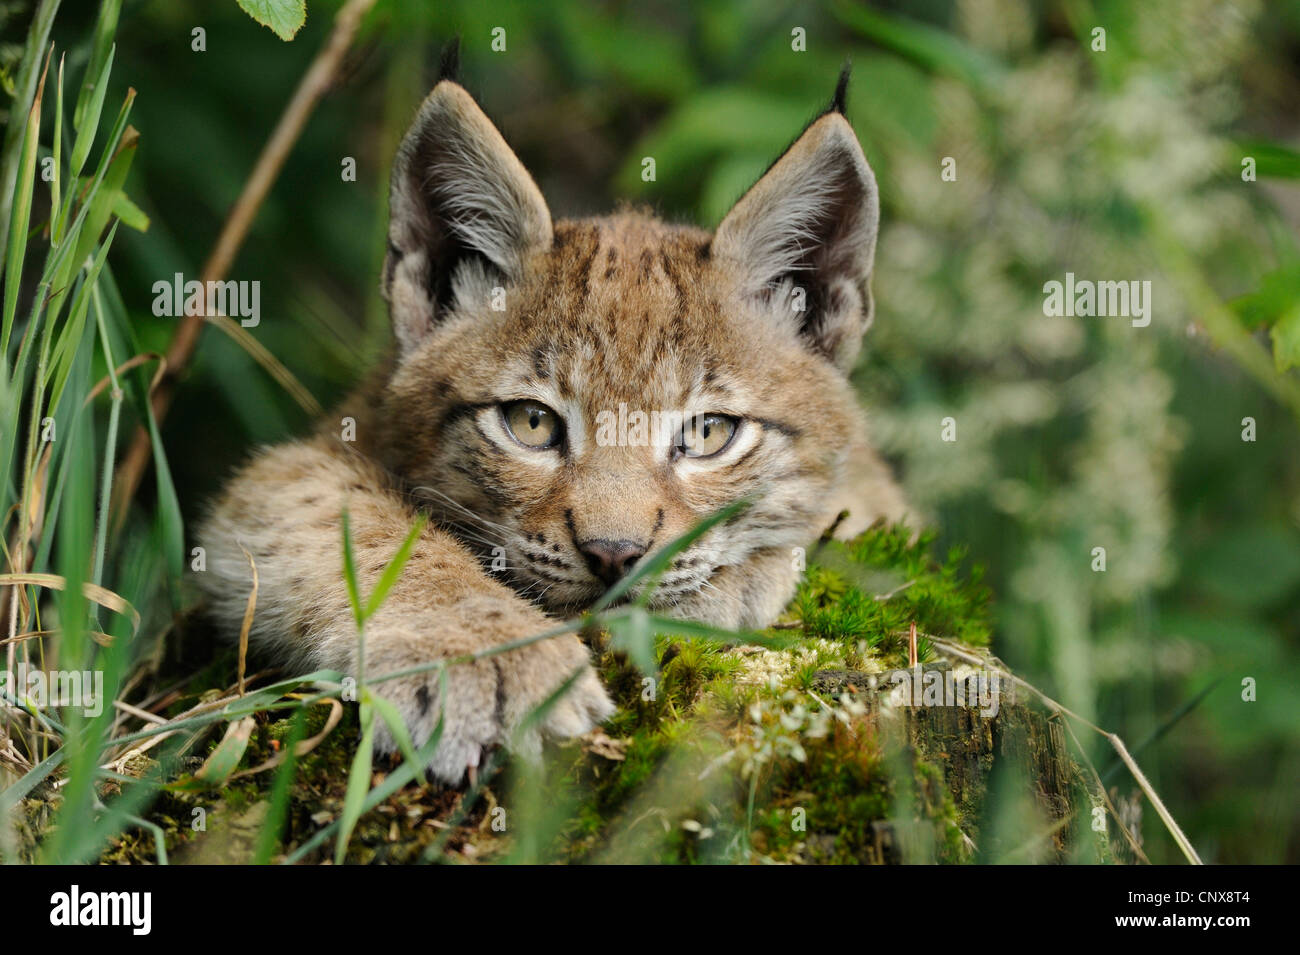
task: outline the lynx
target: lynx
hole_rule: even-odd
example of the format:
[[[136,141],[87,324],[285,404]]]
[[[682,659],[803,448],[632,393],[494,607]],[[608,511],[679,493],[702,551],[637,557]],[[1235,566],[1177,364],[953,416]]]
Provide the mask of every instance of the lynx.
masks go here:
[[[598,219],[553,221],[539,188],[474,99],[444,70],[399,146],[392,171],[387,256],[381,281],[396,341],[383,366],[310,437],[261,450],[235,475],[200,527],[209,562],[201,582],[222,632],[238,634],[252,584],[251,556],[259,578],[252,645],[281,664],[356,673],[358,641],[342,571],[341,514],[348,512],[361,588],[368,593],[420,513],[430,516],[399,579],[366,629],[365,672],[390,673],[533,636],[589,606],[636,564],[732,501],[752,502],[673,558],[648,599],[653,611],[730,628],[765,627],[779,615],[798,583],[798,553],[847,508],[840,535],[905,517],[905,503],[886,466],[866,442],[866,422],[847,379],[873,311],[869,288],[878,222],[876,181],[844,112],[845,74],[833,99],[710,234],[628,209]],[[572,633],[450,668],[445,700],[431,671],[381,684],[420,746],[443,714],[443,733],[428,771],[436,780],[458,785],[492,748],[505,744],[534,758],[545,740],[585,734],[614,712],[583,643]],[[647,440],[597,441],[600,415],[683,411],[679,429],[649,429]],[[524,716],[577,673],[567,693],[528,732],[517,732]],[[340,437],[347,417],[355,422],[355,441]],[[381,731],[381,752],[397,745]]]

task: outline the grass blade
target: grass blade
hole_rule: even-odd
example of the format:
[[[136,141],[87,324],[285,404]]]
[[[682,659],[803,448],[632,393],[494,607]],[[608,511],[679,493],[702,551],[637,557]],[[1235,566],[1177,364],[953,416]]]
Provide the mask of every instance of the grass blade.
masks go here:
[[[36,178],[36,163],[40,129],[41,109],[46,73],[42,72],[39,84],[23,130],[22,144],[18,162],[14,213],[10,223],[8,248],[5,263],[5,288],[3,306],[3,331],[0,335],[0,355],[6,356],[3,365],[7,377],[8,369],[7,358],[15,314],[27,244],[27,233]],[[46,57],[46,72],[50,62]]]
[[[747,500],[741,499],[721,509],[675,539],[654,555],[650,560],[637,564],[633,573],[623,578],[594,604],[591,613],[598,613],[613,604],[639,583],[662,573],[674,557],[680,553],[718,524],[730,519],[750,505]]]
[[[97,93],[102,103],[103,94],[97,90],[96,79],[102,80],[107,77],[102,70],[103,64],[110,59],[113,49],[113,40],[119,19],[121,0],[102,0],[93,39],[91,56],[74,112],[74,128],[81,129],[85,121],[85,113],[89,106],[91,100]]]
[[[46,45],[61,0],[41,0],[32,20],[15,84],[16,93],[11,106],[11,116],[27,112],[34,97],[41,66],[42,53]],[[11,122],[5,133],[2,162],[0,160],[0,261],[5,257],[10,229],[11,206],[17,180],[19,151],[21,147],[21,125]]]
[[[419,762],[416,752],[411,740],[405,721],[392,703],[384,698],[368,693],[367,698],[387,725],[405,759],[414,763]]]
[[[302,706],[295,714],[285,742],[285,757],[274,778],[269,798],[269,806],[266,819],[259,833],[252,861],[253,865],[264,865],[269,863],[276,847],[286,818],[291,795],[291,788],[296,775],[298,755],[297,748],[306,735],[307,721],[307,706]]]
[[[238,767],[248,747],[252,733],[256,726],[256,720],[250,715],[231,722],[220,742],[197,772],[192,777],[168,784],[164,788],[176,791],[195,791],[222,788]]]
[[[374,711],[368,703],[362,702],[361,709],[362,738],[351,764],[334,857],[334,863],[339,866],[343,863],[351,834],[364,809],[366,798],[370,788],[373,754],[374,732]]]
[[[363,616],[368,619],[379,609],[388,593],[399,577],[412,552],[415,544],[427,522],[426,515],[420,515],[415,522],[392,559],[386,567],[366,603]]]
[[[445,723],[445,706],[440,706],[439,718],[429,738],[416,752],[417,762],[405,761],[394,771],[386,775],[383,781],[368,793],[362,808],[363,813],[369,811],[403,787],[420,777],[440,742]],[[295,864],[337,832],[341,825],[341,818],[327,825],[286,857],[285,864]],[[444,669],[441,674],[440,700],[445,701],[448,687],[447,674]]]
[[[343,570],[350,605],[358,628],[363,626],[365,617],[359,590],[349,512],[345,507],[342,513]]]
[[[99,121],[114,57],[114,49],[110,51],[94,84],[89,88],[83,88],[83,98],[79,100],[74,117],[74,125],[76,135],[70,161],[70,182],[75,182],[80,173],[89,154],[99,127]],[[90,93],[88,99],[84,98],[86,93]]]

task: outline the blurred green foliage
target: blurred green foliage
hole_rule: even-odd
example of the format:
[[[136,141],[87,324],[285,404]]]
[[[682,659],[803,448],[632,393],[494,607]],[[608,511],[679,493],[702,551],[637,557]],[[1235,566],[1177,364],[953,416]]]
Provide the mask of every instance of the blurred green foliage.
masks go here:
[[[439,45],[461,34],[464,79],[534,173],[557,214],[598,214],[620,201],[648,204],[669,218],[711,226],[828,99],[843,61],[854,63],[848,111],[879,180],[884,211],[875,278],[877,317],[857,376],[878,443],[895,459],[912,498],[943,530],[940,546],[965,546],[996,595],[993,645],[1000,656],[1063,702],[1134,743],[1161,733],[1138,757],[1207,862],[1298,862],[1300,854],[1300,471],[1297,278],[1300,5],[1293,2],[942,0],[898,3],[586,2],[380,0],[338,85],[318,108],[257,220],[232,277],[261,280],[263,321],[254,334],[325,403],[339,397],[383,347],[388,330],[376,283],[384,248],[386,170],[396,141],[433,78]],[[163,352],[175,325],[150,313],[153,281],[197,272],[270,129],[327,32],[338,3],[308,0],[306,24],[288,44],[229,3],[126,0],[107,102],[134,86],[139,146],[127,191],[151,223],[146,234],[119,233],[109,260],[141,350]],[[307,418],[240,348],[208,329],[163,430],[181,503],[190,520],[248,448],[304,429]],[[1115,319],[1045,317],[1042,285],[1070,270],[1081,278],[1151,280],[1155,304],[1150,328]],[[89,59],[94,9],[68,3],[53,33],[75,75]],[[9,84],[25,7],[10,0],[1,10],[0,75]],[[1150,818],[1144,828],[1152,861],[1175,861],[1177,852]],[[1184,704],[1217,679],[1204,701],[1169,726]],[[940,441],[941,419],[957,419],[958,441]],[[656,181],[641,181],[642,157],[656,158]],[[355,183],[339,174],[346,156],[358,161]],[[193,28],[206,30],[206,52],[191,50]],[[944,157],[955,159],[956,181],[940,178]],[[1245,157],[1256,158],[1256,181],[1242,180]],[[495,27],[505,28],[506,50],[490,49]],[[1255,702],[1242,701],[1245,678],[1257,681]],[[1255,420],[1256,441],[1243,441],[1243,418]],[[1106,548],[1106,571],[1094,571],[1095,547]],[[792,49],[795,28],[805,30],[806,50]]]

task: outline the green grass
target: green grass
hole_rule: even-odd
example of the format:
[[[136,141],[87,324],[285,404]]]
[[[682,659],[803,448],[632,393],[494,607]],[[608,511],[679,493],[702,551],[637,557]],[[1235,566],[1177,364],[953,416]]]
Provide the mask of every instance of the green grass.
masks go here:
[[[19,127],[18,149],[6,152],[1,178],[16,185],[6,216],[3,311],[0,320],[0,508],[7,567],[4,576],[5,670],[42,665],[47,651],[56,650],[60,669],[103,673],[106,698],[114,699],[131,663],[131,641],[141,623],[133,606],[140,600],[142,580],[158,568],[126,564],[115,577],[116,593],[103,588],[109,546],[108,511],[118,431],[125,403],[144,421],[150,414],[141,390],[128,389],[118,367],[136,353],[130,329],[105,293],[112,280],[105,262],[118,230],[116,215],[138,136],[127,124],[134,93],[128,93],[117,112],[103,112],[113,57],[112,36],[117,4],[105,3],[69,123],[65,101],[65,59],[43,45],[45,5],[33,28],[19,73],[40,79],[11,107],[9,135]],[[66,774],[59,812],[41,854],[47,861],[80,861],[94,856],[109,834],[120,832],[147,797],[148,782],[139,784],[140,794],[99,811],[95,782],[103,774],[95,767],[116,712],[108,705],[93,719],[68,709],[63,723],[37,712],[22,687],[11,686],[6,700],[28,710],[27,718],[7,711],[4,730],[15,740],[16,757],[3,769],[8,783],[17,769],[23,776],[0,794],[4,807],[60,765]],[[91,403],[100,391],[108,394],[107,431],[99,437]],[[58,640],[51,646],[39,635],[55,620]],[[160,497],[174,496],[160,471]],[[45,220],[33,219],[34,207],[46,210]],[[37,205],[39,189],[47,192],[48,202]],[[44,129],[49,129],[49,149],[41,146]],[[29,301],[25,315],[17,307],[24,296]],[[98,158],[87,168],[98,141]]]

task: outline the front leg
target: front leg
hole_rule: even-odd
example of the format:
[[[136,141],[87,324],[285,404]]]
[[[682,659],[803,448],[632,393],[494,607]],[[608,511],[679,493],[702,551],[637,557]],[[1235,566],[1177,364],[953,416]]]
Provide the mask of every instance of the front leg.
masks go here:
[[[456,785],[468,768],[477,767],[486,751],[498,745],[512,745],[516,753],[531,759],[539,758],[544,737],[562,739],[585,733],[609,717],[615,710],[590,663],[589,651],[575,635],[567,634],[539,641],[528,646],[449,667],[446,700],[440,698],[441,682],[437,670],[377,683],[372,690],[394,704],[402,715],[418,749],[430,736],[440,717],[444,720],[443,737],[429,767],[434,777]],[[466,597],[424,615],[389,603],[366,624],[365,673],[376,676],[435,661],[483,651],[552,629],[556,624],[513,595],[492,594]],[[519,729],[528,714],[576,672],[579,678],[538,724],[520,735]],[[336,643],[326,666],[355,673],[357,640]],[[382,725],[376,739],[381,752],[395,752],[396,743]]]
[[[359,645],[342,571],[341,513],[348,509],[359,582],[364,595],[371,592],[417,515],[376,465],[320,439],[275,447],[257,458],[234,479],[200,530],[209,569],[199,577],[221,630],[229,639],[238,636],[252,581],[249,557],[256,563],[259,588],[251,642],[280,663],[307,668],[329,668],[356,675]],[[527,714],[575,672],[582,673],[563,699],[517,744],[526,755],[539,752],[543,736],[567,737],[588,731],[614,711],[590,664],[589,652],[574,635],[566,635],[450,668],[447,699],[440,699],[436,670],[382,683],[375,690],[398,706],[417,747],[427,740],[445,707],[443,738],[429,768],[441,780],[456,784],[488,747],[508,742]],[[426,526],[415,543],[409,561],[379,611],[366,623],[365,674],[374,676],[485,650],[553,628],[556,623],[483,570],[474,556],[447,532]],[[378,736],[381,751],[393,750],[393,740],[383,731]]]

